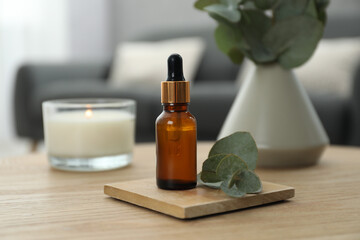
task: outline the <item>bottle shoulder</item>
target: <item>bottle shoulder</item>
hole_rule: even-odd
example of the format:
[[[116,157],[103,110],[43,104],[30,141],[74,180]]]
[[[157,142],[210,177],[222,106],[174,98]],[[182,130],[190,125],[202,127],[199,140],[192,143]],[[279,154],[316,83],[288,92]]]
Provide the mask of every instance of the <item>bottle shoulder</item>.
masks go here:
[[[196,122],[196,119],[194,115],[189,112],[187,112],[188,117],[190,118]]]
[[[191,113],[187,111],[183,112],[170,112],[164,111],[157,117],[156,122],[156,124],[159,125],[170,125],[168,126],[184,125],[195,126],[196,128],[196,119]]]

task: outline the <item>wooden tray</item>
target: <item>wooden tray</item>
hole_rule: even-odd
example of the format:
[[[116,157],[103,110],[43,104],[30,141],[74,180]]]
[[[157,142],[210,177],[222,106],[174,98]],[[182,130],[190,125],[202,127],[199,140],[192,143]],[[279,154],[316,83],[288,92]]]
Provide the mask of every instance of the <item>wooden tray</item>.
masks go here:
[[[291,187],[263,181],[263,191],[259,194],[249,194],[242,198],[233,198],[226,195],[220,190],[199,186],[194,189],[182,191],[171,191],[158,189],[154,178],[149,179],[144,179],[120,182],[104,185],[104,193],[114,198],[169,215],[182,219],[187,219],[240,209],[256,206],[288,199],[294,197],[295,189]]]

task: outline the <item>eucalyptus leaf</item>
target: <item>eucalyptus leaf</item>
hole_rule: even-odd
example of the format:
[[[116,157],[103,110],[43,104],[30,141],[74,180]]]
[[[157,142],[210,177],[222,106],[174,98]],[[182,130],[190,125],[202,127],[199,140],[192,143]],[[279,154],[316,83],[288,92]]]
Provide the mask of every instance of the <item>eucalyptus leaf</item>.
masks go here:
[[[316,47],[322,35],[323,29],[322,24],[314,18],[302,15],[279,21],[273,25],[264,38],[264,43],[274,52],[280,56],[279,59],[280,64],[287,68],[297,67],[305,62],[310,58]]]
[[[227,180],[228,187],[231,188],[234,184],[235,186],[236,181],[240,180],[239,179],[238,175],[243,171],[245,171],[245,169],[241,168],[243,169],[238,169],[237,171],[233,172],[233,174],[228,178],[224,180]]]
[[[304,14],[305,14],[312,17],[317,18],[318,18],[317,8],[315,2],[315,0],[308,0],[308,3],[306,9],[305,8]]]
[[[211,5],[220,3],[220,0],[199,0],[197,1],[196,1],[194,5],[195,7],[196,8],[200,10],[204,10],[205,7]]]
[[[238,156],[247,163],[248,169],[253,170],[255,169],[258,156],[258,151],[255,142],[250,133],[246,132],[237,132],[219,140],[214,144],[209,153],[209,157],[219,154],[233,154]]]
[[[230,189],[229,186],[228,188],[230,179],[223,181],[220,187],[223,192],[232,197],[242,197],[246,195],[246,192],[239,190],[234,184]]]
[[[216,14],[212,13],[208,13],[210,17],[217,21],[220,24],[229,25],[227,26],[233,27],[231,26],[235,23],[230,22],[226,19]]]
[[[291,45],[302,31],[306,30],[297,28],[303,23],[303,17],[297,17],[289,20],[284,20],[276,22],[269,30],[264,37],[263,41],[265,45],[270,49],[276,54],[279,55],[286,51],[285,50],[289,49]]]
[[[238,6],[241,0],[220,0],[220,3],[209,5],[203,8],[206,11],[210,13],[218,15],[229,21],[234,23],[240,21],[241,16],[239,11],[238,10]]]
[[[242,10],[243,16],[240,22],[240,28],[246,42],[250,47],[249,52],[251,59],[257,63],[261,63],[270,62],[276,59],[276,55],[269,49],[263,44],[262,40],[264,36],[270,28],[272,24],[270,18],[263,13],[265,12],[258,10]]]
[[[200,175],[201,180],[207,183],[214,183],[222,181],[217,175],[216,172],[208,171],[203,170],[201,173],[201,177]]]
[[[277,21],[296,16],[304,14],[305,11],[307,7],[309,0],[284,0],[280,0],[280,1],[276,6],[274,10],[274,17]],[[314,1],[312,0],[310,0],[310,1]]]
[[[244,1],[243,5],[243,9],[256,9],[256,6],[253,0],[247,0],[249,1]]]
[[[231,50],[228,53],[228,55],[233,63],[236,64],[241,64],[244,58],[243,52],[238,48],[234,47],[236,48],[229,49]]]
[[[202,167],[201,178],[204,182],[217,182],[222,180],[217,176],[216,171],[217,168],[222,159],[223,159],[229,155],[227,154],[218,154],[210,157],[205,161],[204,162]]]
[[[211,188],[218,189],[219,189],[221,184],[222,184],[222,181],[218,182],[204,182],[201,178],[201,176],[202,172],[197,175],[197,180],[198,184],[206,186]]]
[[[321,23],[325,26],[325,25],[327,21],[327,15],[326,11],[320,11],[318,14],[318,18]]]
[[[211,156],[206,160],[204,162],[202,166],[203,171],[209,171],[216,172],[216,170],[218,166],[222,159],[229,156],[229,154],[219,153],[221,154],[216,154]]]
[[[239,172],[237,171],[242,170],[248,169],[248,167],[245,161],[243,160],[238,156],[233,154],[229,154],[229,155],[223,158],[220,162],[216,170],[216,175],[222,180],[227,179],[233,176],[235,172]]]
[[[325,26],[327,19],[326,9],[329,4],[329,0],[315,0],[315,4],[317,9],[318,14],[318,18]]]
[[[277,4],[274,10],[274,17],[277,21],[291,17],[302,15],[306,15],[317,18],[318,17],[317,8],[315,1],[316,0],[280,0],[279,4]]]
[[[315,0],[316,8],[317,6],[318,11],[325,11],[328,6],[330,2],[329,0]]]
[[[246,48],[248,47],[241,36],[241,34],[240,29],[235,26],[231,26],[227,24],[225,24],[219,23],[218,27],[216,28],[214,36],[218,47],[222,52],[228,55],[229,55],[233,48],[234,49],[239,49]],[[242,53],[240,53],[240,56],[242,56]]]
[[[224,53],[228,55],[232,62],[236,64],[240,64],[242,61],[244,57],[243,53],[244,49],[249,48],[249,47],[246,43],[238,26],[232,24],[219,22],[219,24],[215,31],[215,40],[219,49]]]
[[[261,191],[261,182],[257,175],[251,170],[255,169],[258,151],[254,140],[248,132],[237,132],[217,141],[210,150],[208,159],[205,160],[202,166],[202,171],[197,176],[197,180],[199,184],[212,188],[220,188],[228,195],[234,197],[241,197],[246,195],[246,193],[256,193]],[[247,161],[243,160],[241,156],[245,157]],[[251,169],[249,166],[250,163]]]
[[[262,184],[259,178],[253,171],[247,170],[243,170],[235,176],[233,177],[237,180],[232,180],[235,181],[236,186],[240,191],[248,193],[258,193],[262,191]]]
[[[260,9],[265,10],[272,8],[273,6],[277,1],[278,0],[254,0],[255,6]]]

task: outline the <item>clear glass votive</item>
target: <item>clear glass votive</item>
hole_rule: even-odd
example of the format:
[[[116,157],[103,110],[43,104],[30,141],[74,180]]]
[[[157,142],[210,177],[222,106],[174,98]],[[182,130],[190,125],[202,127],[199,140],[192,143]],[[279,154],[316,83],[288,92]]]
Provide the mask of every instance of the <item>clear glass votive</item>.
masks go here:
[[[135,117],[136,101],[128,99],[68,99],[66,100],[56,100],[46,101],[42,103],[44,128],[45,143],[49,161],[52,167],[63,170],[88,172],[109,170],[123,167],[129,164],[132,160],[132,155],[135,138]]]

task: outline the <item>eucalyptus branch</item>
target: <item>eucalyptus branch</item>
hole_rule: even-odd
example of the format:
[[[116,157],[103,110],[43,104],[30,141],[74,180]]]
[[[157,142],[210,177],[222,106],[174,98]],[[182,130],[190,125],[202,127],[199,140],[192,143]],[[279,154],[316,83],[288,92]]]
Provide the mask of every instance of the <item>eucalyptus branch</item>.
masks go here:
[[[203,164],[202,171],[198,176],[198,183],[211,188],[219,188],[228,195],[234,197],[242,197],[249,193],[259,193],[262,189],[262,185],[260,179],[254,172],[258,156],[258,152],[256,144],[254,140],[250,134],[246,132],[237,132],[229,136],[219,140],[214,144],[209,153],[208,159]]]
[[[326,20],[326,9],[330,0],[196,0],[195,7],[203,11],[208,12],[210,17],[217,21],[220,27],[224,25],[229,26],[237,37],[233,40],[229,31],[223,31],[215,34],[215,39],[220,50],[230,57],[234,63],[240,64],[243,56],[246,56],[257,64],[264,64],[277,62],[285,68],[292,68],[297,67],[303,64],[312,56],[323,33]],[[237,54],[241,55],[238,57],[234,56]],[[245,43],[250,46],[248,49]]]

